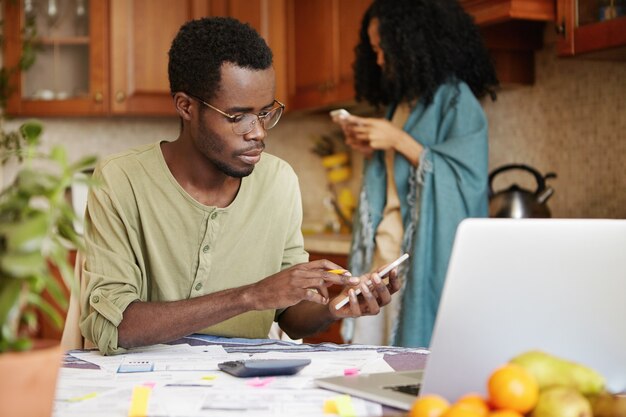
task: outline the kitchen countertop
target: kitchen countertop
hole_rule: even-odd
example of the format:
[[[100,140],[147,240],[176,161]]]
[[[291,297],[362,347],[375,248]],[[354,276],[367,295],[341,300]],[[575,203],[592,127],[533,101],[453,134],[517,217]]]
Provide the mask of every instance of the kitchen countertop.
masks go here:
[[[304,247],[307,252],[312,252],[345,255],[349,254],[351,239],[351,234],[314,233],[316,234],[304,234]]]

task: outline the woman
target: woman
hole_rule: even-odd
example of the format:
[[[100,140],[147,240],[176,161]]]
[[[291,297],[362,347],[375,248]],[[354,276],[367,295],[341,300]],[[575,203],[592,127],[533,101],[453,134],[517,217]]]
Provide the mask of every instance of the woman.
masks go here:
[[[411,257],[400,270],[403,280],[401,296],[394,296],[394,304],[387,306],[386,314],[345,322],[344,337],[354,343],[381,344],[390,343],[403,346],[429,346],[430,339],[457,224],[466,217],[487,217],[487,186],[488,164],[487,121],[478,99],[488,94],[495,100],[494,89],[498,83],[492,64],[475,25],[455,0],[375,0],[364,16],[354,65],[357,100],[364,100],[377,107],[386,106],[386,117],[382,119],[351,116],[339,120],[349,146],[365,155],[364,178],[357,211],[355,215],[350,261],[351,272],[356,275],[377,269],[407,251]]]

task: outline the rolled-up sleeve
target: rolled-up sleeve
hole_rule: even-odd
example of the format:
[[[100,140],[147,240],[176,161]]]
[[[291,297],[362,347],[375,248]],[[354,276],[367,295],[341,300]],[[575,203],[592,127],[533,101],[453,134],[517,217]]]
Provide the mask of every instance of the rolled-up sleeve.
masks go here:
[[[99,186],[90,190],[85,218],[86,260],[81,278],[86,281],[85,290],[81,295],[82,310],[80,328],[84,337],[94,343],[102,353],[109,355],[125,352],[118,345],[118,327],[122,320],[124,311],[130,303],[137,300],[146,299],[146,284],[142,278],[143,274],[136,260],[134,247],[136,239],[135,234],[128,222],[129,210],[119,203],[130,190],[124,190],[124,181],[117,180],[114,194],[101,170],[97,169],[93,176],[100,181]]]

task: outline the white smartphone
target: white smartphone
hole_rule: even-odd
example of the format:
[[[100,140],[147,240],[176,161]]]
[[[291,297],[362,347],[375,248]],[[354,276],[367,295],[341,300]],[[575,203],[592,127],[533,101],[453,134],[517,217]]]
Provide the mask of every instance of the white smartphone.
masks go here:
[[[333,120],[342,120],[350,116],[350,114],[346,109],[340,108],[342,109],[337,109],[330,111],[330,115]]]
[[[391,271],[409,258],[409,254],[405,253],[398,258],[381,269],[377,272],[381,278],[385,278]],[[346,296],[342,301],[338,303],[335,307],[338,310],[349,302],[349,297]],[[361,288],[357,288],[354,293],[358,296],[361,292]],[[371,285],[371,281],[368,281],[367,284],[369,286]]]

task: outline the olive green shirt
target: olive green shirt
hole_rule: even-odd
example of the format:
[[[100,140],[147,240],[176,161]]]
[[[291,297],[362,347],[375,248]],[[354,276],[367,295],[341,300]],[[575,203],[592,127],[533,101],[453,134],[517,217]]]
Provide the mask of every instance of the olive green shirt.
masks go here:
[[[206,206],[193,199],[178,183],[167,166],[157,142],[109,158],[99,164],[93,176],[102,184],[90,191],[85,219],[86,261],[83,273],[87,290],[81,295],[82,313],[80,327],[85,338],[93,342],[105,354],[120,353],[117,327],[127,306],[134,301],[171,301],[191,298],[257,282],[281,270],[308,260],[301,232],[302,211],[300,190],[294,170],[285,162],[265,152],[251,175],[242,179],[239,191],[233,202],[226,208]],[[275,310],[247,312],[205,329],[203,333],[232,337],[266,338],[275,314]]]

